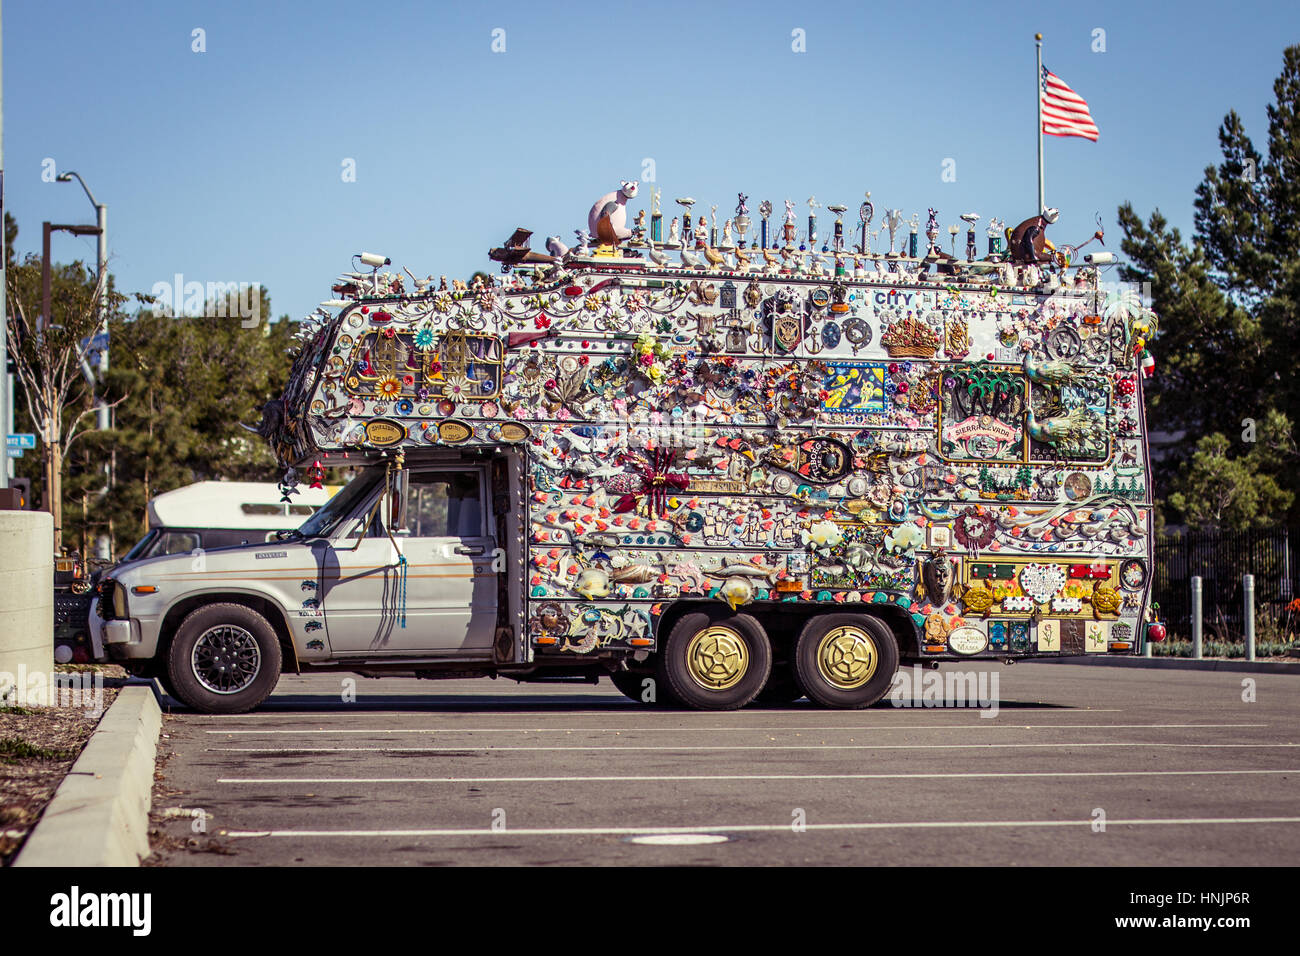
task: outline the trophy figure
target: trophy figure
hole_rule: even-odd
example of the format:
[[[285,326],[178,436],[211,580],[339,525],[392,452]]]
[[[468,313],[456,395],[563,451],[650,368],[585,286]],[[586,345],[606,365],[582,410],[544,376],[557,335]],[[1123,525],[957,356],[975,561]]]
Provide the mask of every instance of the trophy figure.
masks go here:
[[[652,187],[650,192],[651,206],[651,240],[655,242],[662,242],[662,215],[660,209],[660,205],[661,191],[657,188]]]
[[[897,255],[896,248],[896,233],[899,226],[903,221],[902,211],[899,209],[887,209],[884,214],[884,223],[888,229],[890,238],[890,246],[888,255],[892,257]]]
[[[874,207],[870,200],[871,192],[867,191],[865,195],[865,201],[860,205],[859,214],[862,239],[859,250],[864,256],[870,254],[870,233],[869,229],[874,213]]]
[[[960,218],[967,223],[966,246],[966,258],[968,262],[973,262],[977,253],[977,248],[975,234],[975,225],[980,217],[978,214],[970,213],[960,215]]]
[[[738,245],[741,250],[747,247],[745,237],[751,224],[746,203],[748,198],[743,194],[739,192],[734,225],[739,237]]]
[[[833,249],[838,254],[844,252],[844,225],[842,215],[847,210],[846,206],[839,204],[833,204],[825,207],[830,211],[836,215],[836,219],[833,230]]]
[[[1003,234],[1004,222],[996,218],[991,218],[986,233],[988,240],[988,257],[991,261],[1000,256],[1004,252],[1003,245]]]
[[[689,242],[692,232],[691,208],[695,202],[695,199],[690,197],[683,197],[675,200],[684,210],[682,221],[682,234],[684,242]]]
[[[784,232],[784,239],[787,246],[793,247],[796,234],[794,204],[792,200],[784,200],[785,207],[785,219],[783,228]]]

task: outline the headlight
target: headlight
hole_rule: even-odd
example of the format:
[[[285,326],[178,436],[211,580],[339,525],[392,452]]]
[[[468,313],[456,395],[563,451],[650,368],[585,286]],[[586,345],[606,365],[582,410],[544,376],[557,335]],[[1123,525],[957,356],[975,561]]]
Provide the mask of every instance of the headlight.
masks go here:
[[[99,598],[96,609],[99,616],[104,620],[123,619],[127,614],[125,590],[113,580],[105,578],[99,583]]]

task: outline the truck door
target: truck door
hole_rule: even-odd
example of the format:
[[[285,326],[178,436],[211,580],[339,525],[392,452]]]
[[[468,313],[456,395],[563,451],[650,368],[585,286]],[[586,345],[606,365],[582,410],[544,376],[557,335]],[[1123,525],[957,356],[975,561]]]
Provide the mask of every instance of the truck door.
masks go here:
[[[333,654],[405,655],[426,653],[475,656],[490,653],[495,628],[497,591],[492,567],[496,542],[489,532],[485,470],[478,466],[413,468],[407,477],[405,527],[388,527],[385,507],[376,512],[357,546],[356,537],[336,542],[337,577],[327,583],[322,605]],[[405,571],[399,557],[405,556]]]

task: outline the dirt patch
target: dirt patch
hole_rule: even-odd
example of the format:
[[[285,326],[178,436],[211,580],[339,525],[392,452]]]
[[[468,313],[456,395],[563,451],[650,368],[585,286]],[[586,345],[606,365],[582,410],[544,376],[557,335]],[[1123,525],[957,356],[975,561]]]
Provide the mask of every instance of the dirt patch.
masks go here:
[[[100,668],[56,668],[58,674],[86,675],[91,680],[75,691],[66,687],[53,693],[25,687],[18,706],[0,706],[0,865],[10,865],[97,726],[102,715],[113,702],[126,675],[120,667],[108,666]],[[96,686],[101,675],[102,685]]]

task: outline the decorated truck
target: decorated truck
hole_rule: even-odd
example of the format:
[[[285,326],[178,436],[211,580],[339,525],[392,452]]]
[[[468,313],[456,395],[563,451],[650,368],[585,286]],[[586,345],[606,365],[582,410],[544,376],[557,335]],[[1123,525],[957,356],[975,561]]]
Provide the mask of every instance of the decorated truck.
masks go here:
[[[594,681],[604,676],[631,698],[714,710],[803,697],[826,707],[865,708],[887,693],[899,664],[1136,654],[1147,636],[1151,506],[1142,392],[1156,320],[1137,296],[1100,278],[1114,256],[1051,243],[1052,209],[1009,229],[992,219],[981,251],[974,214],[965,215],[965,255],[942,247],[937,212],[901,238],[902,212],[889,209],[874,232],[869,197],[852,228],[841,205],[820,247],[814,200],[804,229],[788,200],[782,222],[765,201],[753,223],[743,194],[725,225],[692,219],[689,197],[665,234],[658,195],[629,223],[638,184],[627,183],[595,203],[573,249],[552,236],[540,253],[522,228],[489,254],[503,272],[468,283],[383,271],[387,258],[361,254],[371,271],[346,272],[302,330],[287,386],[257,426],[283,464],[286,499],[304,481],[317,487],[329,466],[355,469],[356,477],[298,529],[273,542],[210,552],[199,567],[188,554],[126,563],[102,584],[92,626],[106,657],[161,679],[178,698],[203,711],[246,711],[269,695],[282,671]]]

